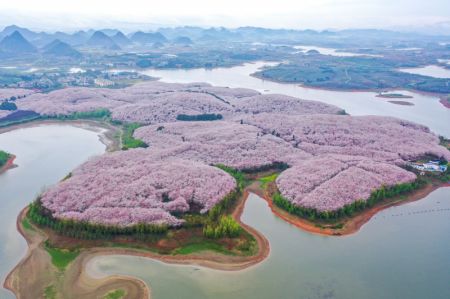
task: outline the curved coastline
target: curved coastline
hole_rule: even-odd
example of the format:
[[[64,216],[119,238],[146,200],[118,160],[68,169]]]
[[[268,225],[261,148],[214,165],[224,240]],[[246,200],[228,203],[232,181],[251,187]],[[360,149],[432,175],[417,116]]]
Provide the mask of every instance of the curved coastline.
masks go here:
[[[242,197],[232,215],[246,230],[254,236],[258,244],[258,252],[255,256],[245,257],[228,256],[208,251],[187,255],[162,255],[142,250],[130,248],[117,248],[99,247],[84,249],[81,253],[69,266],[64,276],[63,289],[74,296],[83,296],[83,298],[95,298],[110,291],[120,288],[127,292],[126,298],[150,298],[151,293],[150,287],[141,280],[134,277],[115,275],[95,279],[89,272],[86,266],[91,260],[99,256],[112,255],[128,255],[154,259],[168,264],[195,265],[223,271],[239,271],[260,263],[270,255],[270,245],[268,240],[256,230],[242,222],[240,218],[249,194],[254,193],[266,200],[273,213],[287,222],[311,233],[329,236],[342,236],[355,233],[377,213],[382,210],[422,199],[435,190],[441,187],[450,187],[449,183],[438,185],[429,185],[416,191],[405,199],[398,199],[381,203],[347,220],[343,228],[338,230],[318,227],[313,223],[289,214],[273,205],[268,191],[261,189],[259,182],[255,182],[246,188]],[[28,250],[26,255],[21,261],[10,273],[5,280],[4,287],[10,290],[19,298],[29,298],[21,294],[32,294],[29,288],[19,287],[20,273],[27,273],[27,277],[32,277],[52,268],[50,259],[43,246],[48,237],[37,228],[33,226],[37,233],[32,233],[24,228],[22,223],[28,208],[24,208],[17,219],[17,227],[19,231],[26,240],[28,245]]]
[[[353,234],[357,232],[374,216],[379,212],[386,209],[420,200],[424,198],[434,191],[442,187],[450,187],[450,183],[442,183],[438,185],[434,185],[430,184],[411,193],[406,198],[398,197],[380,202],[371,207],[360,212],[356,215],[341,221],[344,227],[335,229],[326,227],[320,227],[315,223],[291,214],[275,205],[274,204],[268,191],[266,190],[262,193],[258,195],[264,199],[268,204],[273,213],[285,221],[297,227],[310,233],[327,236],[344,236]]]
[[[119,288],[124,289],[127,293],[126,298],[150,298],[150,288],[142,281],[133,277],[114,275],[99,279],[92,277],[86,270],[86,264],[95,257],[109,255],[129,255],[155,259],[170,264],[196,265],[224,271],[233,271],[242,270],[257,264],[266,259],[270,252],[269,241],[255,229],[241,222],[241,217],[249,192],[245,191],[232,215],[240,224],[243,228],[253,235],[258,245],[258,251],[256,255],[250,256],[229,256],[208,251],[187,255],[161,255],[147,251],[130,248],[117,248],[99,247],[84,249],[81,253],[69,266],[64,274],[63,290],[75,296],[79,295],[85,298],[97,298],[101,295]],[[34,232],[26,230],[23,226],[22,222],[29,208],[23,208],[17,219],[17,229],[26,240],[28,247],[27,254],[8,275],[4,283],[4,287],[14,293],[18,298],[32,298],[34,282],[42,271],[55,271],[44,247],[47,237],[43,231],[33,225]],[[23,286],[20,279],[23,273],[27,273],[27,283]],[[29,293],[31,297],[27,297]]]
[[[230,271],[242,270],[255,265],[266,259],[270,253],[270,243],[260,232],[241,222],[241,216],[249,194],[254,193],[266,200],[273,213],[287,222],[311,233],[330,236],[340,236],[355,233],[377,213],[382,210],[422,199],[435,190],[441,187],[450,187],[449,183],[438,185],[430,185],[418,190],[404,199],[396,199],[383,202],[346,220],[343,229],[333,229],[320,227],[313,223],[290,214],[273,205],[270,194],[267,190],[263,190],[257,180],[245,189],[232,215],[244,229],[254,236],[258,245],[258,253],[253,256],[229,256],[209,251],[186,255],[167,256],[132,248],[121,248],[99,247],[83,249],[81,253],[68,267],[64,276],[63,289],[74,298],[96,298],[101,295],[119,288],[124,289],[127,293],[126,298],[149,298],[151,294],[150,288],[143,281],[133,277],[114,275],[99,279],[93,277],[88,273],[86,266],[93,258],[106,255],[127,255],[144,257],[158,260],[170,264],[196,265],[219,270]],[[8,275],[4,283],[4,287],[10,290],[19,298],[37,298],[37,291],[42,290],[28,278],[25,283],[29,283],[28,289],[20,285],[20,278],[26,277],[33,278],[46,271],[55,271],[48,254],[43,246],[48,237],[37,227],[33,226],[34,233],[24,228],[22,222],[26,214],[27,207],[19,214],[16,222],[17,228],[28,244],[27,254]],[[27,123],[8,127],[7,131],[44,124],[65,124],[78,126],[98,132],[99,128],[106,129],[109,135],[105,133],[99,134],[102,142],[108,146],[108,152],[120,148],[119,141],[112,139],[115,128],[101,122],[84,120],[70,121],[47,120]],[[0,133],[4,132],[0,128]]]

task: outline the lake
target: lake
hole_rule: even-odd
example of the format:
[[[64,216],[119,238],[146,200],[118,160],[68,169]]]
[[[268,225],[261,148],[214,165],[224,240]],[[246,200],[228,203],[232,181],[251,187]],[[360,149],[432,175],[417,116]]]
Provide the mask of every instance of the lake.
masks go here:
[[[242,219],[246,223],[256,228],[267,237],[271,245],[271,255],[260,264],[242,271],[232,272],[213,270],[197,266],[168,265],[161,262],[144,258],[117,255],[113,256],[96,257],[86,265],[90,274],[97,277],[113,274],[129,275],[138,277],[150,285],[153,298],[162,299],[195,298],[235,299],[312,298],[332,299],[337,298],[363,298],[367,299],[392,298],[424,299],[422,298],[449,299],[450,261],[448,257],[450,245],[450,188],[443,188],[431,193],[426,199],[398,207],[391,208],[378,214],[356,234],[343,237],[335,237],[314,235],[301,230],[287,223],[273,215],[265,201],[252,194],[246,204]]]
[[[229,68],[203,69],[190,69],[160,70],[150,69],[141,72],[147,75],[160,78],[160,81],[176,83],[205,82],[218,86],[243,87],[257,90],[263,93],[279,93],[309,100],[317,100],[343,108],[351,115],[377,115],[398,117],[428,126],[433,132],[450,138],[450,109],[445,108],[439,101],[438,97],[401,90],[396,90],[391,92],[413,96],[407,100],[415,105],[411,106],[391,104],[388,99],[379,98],[375,92],[353,92],[337,91],[309,88],[294,84],[286,84],[263,80],[249,76],[265,65],[273,65],[277,63],[258,62]]]
[[[26,253],[27,246],[25,241],[16,229],[16,220],[19,213],[24,207],[35,199],[37,195],[43,191],[45,187],[55,184],[76,167],[92,156],[102,154],[105,150],[105,146],[100,142],[98,132],[88,130],[68,125],[42,125],[34,127],[20,129],[0,134],[0,148],[17,156],[15,163],[19,166],[0,174],[0,278],[2,284],[7,275]],[[10,292],[0,287],[0,298],[15,298]]]
[[[440,66],[434,65],[430,65],[428,66],[413,68],[402,68],[398,70],[404,72],[408,73],[425,76],[437,78],[450,79],[450,70]]]

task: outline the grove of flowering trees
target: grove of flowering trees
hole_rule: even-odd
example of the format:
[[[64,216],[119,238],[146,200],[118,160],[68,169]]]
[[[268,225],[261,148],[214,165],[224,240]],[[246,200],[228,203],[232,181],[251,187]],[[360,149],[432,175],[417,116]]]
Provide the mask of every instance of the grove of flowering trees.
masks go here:
[[[142,127],[136,130],[134,136],[146,142],[152,149],[165,150],[174,156],[209,164],[221,164],[240,169],[247,169],[256,168],[276,162],[294,163],[296,160],[310,158],[310,154],[295,148],[282,139],[270,134],[263,134],[261,130],[256,127],[236,122],[222,121],[206,122],[175,122]]]
[[[330,211],[339,209],[358,200],[364,200],[368,198],[374,190],[381,188],[383,186],[391,186],[402,183],[408,183],[416,180],[416,175],[397,166],[365,159],[358,161],[354,161],[344,162],[334,159],[333,155],[323,156],[324,157],[312,158],[304,163],[300,163],[281,173],[276,182],[281,194],[287,199],[298,206],[315,209],[319,211]]]
[[[175,216],[188,211],[206,212],[236,188],[235,180],[225,172],[215,167],[176,158],[168,158],[162,159],[157,156],[153,156],[146,150],[136,149],[104,155],[93,159],[74,170],[70,177],[44,193],[41,198],[42,205],[53,213],[53,217],[86,221],[99,224],[127,226],[140,223],[165,224],[172,226],[179,226],[183,221]]]
[[[264,114],[246,116],[243,122],[260,128],[264,133],[273,134],[292,144],[296,147],[314,155],[331,153],[355,156],[364,156],[376,160],[396,162],[415,158],[425,154],[430,154],[450,160],[450,152],[443,147],[439,145],[439,138],[430,132],[428,128],[414,123],[390,117],[372,116],[324,115],[293,115],[264,113]]]
[[[126,226],[141,223],[179,226],[184,222],[179,216],[187,212],[208,212],[236,188],[236,181],[227,173],[212,165],[220,164],[237,169],[249,171],[275,164],[290,165],[276,180],[277,188],[290,205],[322,211],[336,211],[351,204],[367,201],[374,190],[399,184],[408,184],[416,179],[415,174],[400,167],[408,161],[428,154],[450,160],[450,152],[439,144],[439,139],[424,126],[390,117],[345,115],[341,109],[327,104],[280,95],[263,95],[248,89],[214,87],[204,83],[186,84],[172,84],[153,81],[121,89],[68,88],[45,94],[33,94],[15,101],[19,109],[35,111],[44,115],[62,115],[108,109],[115,120],[146,125],[135,130],[133,136],[147,144],[148,148],[107,154],[91,160],[77,168],[70,178],[51,188],[42,195],[42,204],[57,218],[81,220],[100,224]],[[207,121],[177,121],[177,115],[205,115],[222,114],[223,120]],[[210,226],[209,233],[216,234],[216,227]]]
[[[343,113],[343,110],[337,107],[326,104],[321,102],[304,100],[300,101],[296,98],[289,96],[277,94],[266,94],[264,95],[258,95],[242,99],[236,102],[236,111],[241,112],[254,114],[263,113],[272,113],[295,114],[334,114]]]

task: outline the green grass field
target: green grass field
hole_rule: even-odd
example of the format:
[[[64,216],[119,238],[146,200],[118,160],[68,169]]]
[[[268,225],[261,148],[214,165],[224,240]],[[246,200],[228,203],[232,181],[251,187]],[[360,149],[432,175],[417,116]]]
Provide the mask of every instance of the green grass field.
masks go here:
[[[45,243],[45,247],[46,251],[51,255],[53,265],[59,269],[59,270],[64,271],[68,264],[69,264],[79,255],[79,251],[77,250],[69,250],[56,248],[52,247]]]
[[[125,292],[125,291],[121,289],[117,289],[117,290],[112,291],[107,294],[102,298],[105,299],[120,299],[124,297],[126,293]]]
[[[265,189],[268,183],[273,182],[275,181],[279,174],[278,173],[274,173],[274,174],[264,177],[260,178],[259,180],[263,189]]]

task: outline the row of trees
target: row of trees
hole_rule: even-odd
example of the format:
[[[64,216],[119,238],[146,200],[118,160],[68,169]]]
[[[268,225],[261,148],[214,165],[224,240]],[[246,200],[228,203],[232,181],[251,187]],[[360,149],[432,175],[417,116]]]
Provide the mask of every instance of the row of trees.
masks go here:
[[[236,190],[225,196],[223,200],[208,211],[208,215],[203,227],[203,233],[205,237],[216,239],[224,237],[236,237],[240,235],[242,231],[242,229],[238,222],[234,220],[232,216],[226,214],[231,209],[242,194],[242,192],[247,182],[244,174],[236,169],[228,167],[224,165],[215,165],[219,168],[230,174],[236,181]]]
[[[388,187],[382,187],[379,189],[373,191],[367,200],[358,200],[337,210],[329,211],[320,211],[316,209],[303,207],[295,205],[286,199],[278,192],[273,195],[273,201],[275,205],[297,216],[311,220],[315,220],[318,219],[328,221],[326,220],[334,221],[346,216],[350,216],[357,212],[373,206],[378,202],[400,195],[406,194],[423,186],[426,184],[426,180],[422,178],[418,178],[413,183],[404,183]]]
[[[102,108],[98,109],[89,111],[75,112],[71,114],[67,115],[62,114],[55,116],[54,118],[62,120],[66,120],[87,119],[100,119],[109,118],[111,114],[111,112],[107,109]],[[49,117],[49,118],[53,118],[54,117]]]
[[[253,173],[257,173],[271,170],[275,170],[280,171],[280,172],[289,168],[289,166],[287,163],[283,162],[271,162],[273,163],[262,165],[257,167],[249,168],[242,169],[242,172],[250,174]]]
[[[220,114],[203,114],[193,115],[179,114],[176,119],[180,121],[210,121],[219,120],[223,119],[223,116]]]
[[[141,223],[131,226],[124,226],[103,225],[71,220],[58,219],[52,216],[52,212],[42,206],[40,199],[37,199],[36,201],[30,204],[28,213],[27,215],[30,220],[37,225],[50,228],[60,234],[66,236],[81,239],[111,239],[117,236],[125,235],[128,236],[133,236],[139,239],[146,239],[148,236],[163,235],[168,231],[168,227],[164,225],[152,225]]]

